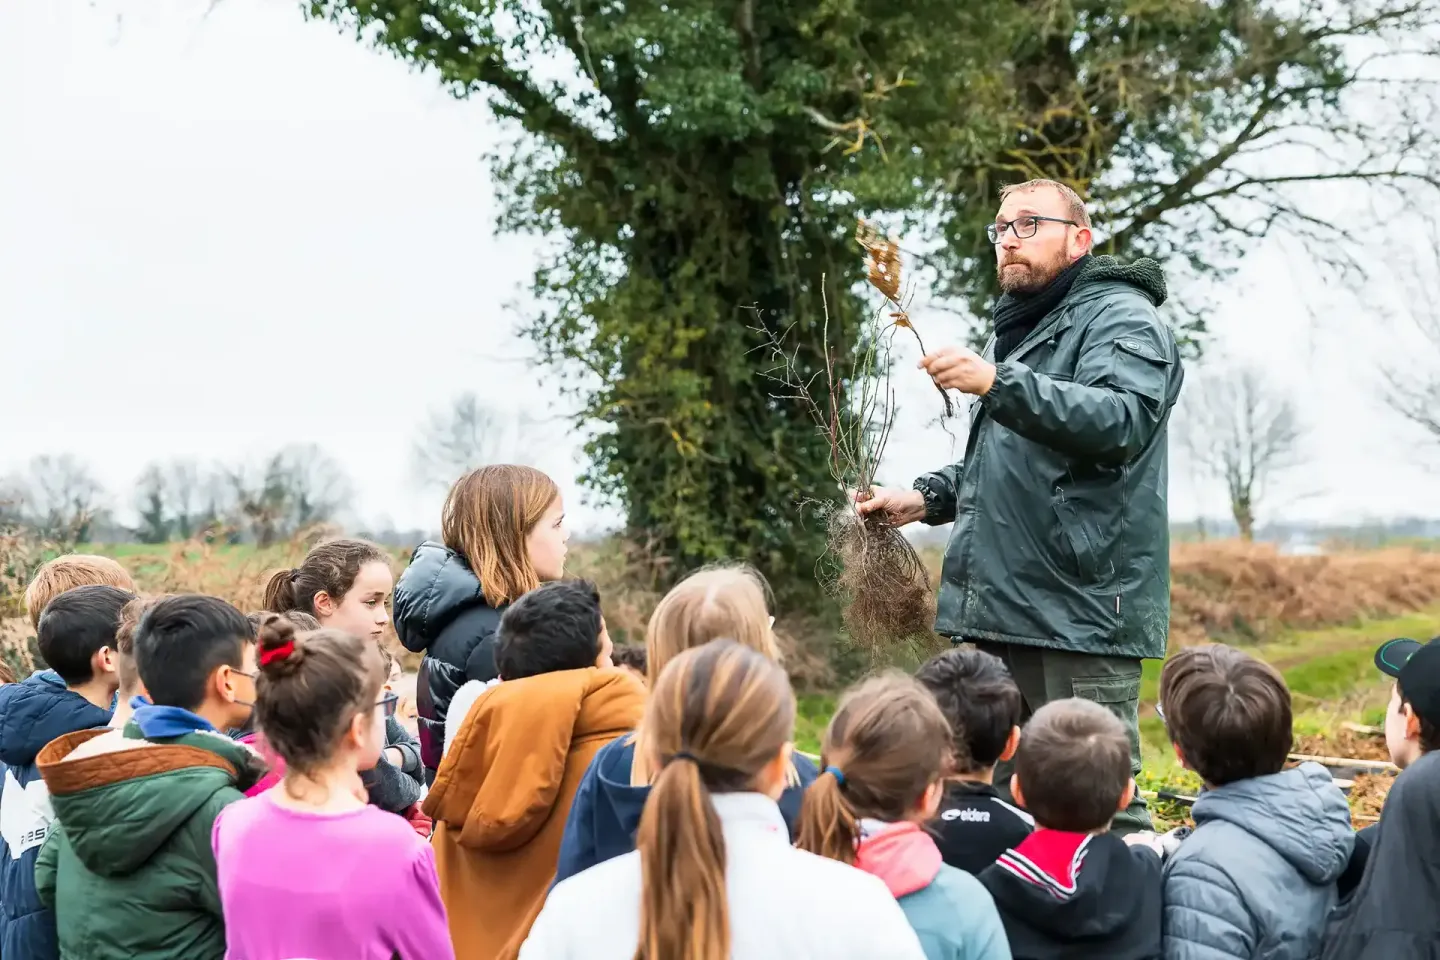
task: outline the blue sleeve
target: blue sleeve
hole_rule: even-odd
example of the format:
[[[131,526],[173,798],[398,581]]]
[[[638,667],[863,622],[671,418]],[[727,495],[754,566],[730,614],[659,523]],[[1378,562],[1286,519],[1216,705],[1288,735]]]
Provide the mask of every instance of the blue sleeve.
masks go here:
[[[780,797],[778,804],[791,836],[792,841],[796,838],[805,791],[818,776],[818,769],[806,755],[796,752],[792,754],[792,765],[797,782],[787,787]]]
[[[597,786],[599,759],[598,754],[582,778],[573,801],[563,832],[555,876],[552,886],[595,865],[599,860],[594,840],[593,820]]]

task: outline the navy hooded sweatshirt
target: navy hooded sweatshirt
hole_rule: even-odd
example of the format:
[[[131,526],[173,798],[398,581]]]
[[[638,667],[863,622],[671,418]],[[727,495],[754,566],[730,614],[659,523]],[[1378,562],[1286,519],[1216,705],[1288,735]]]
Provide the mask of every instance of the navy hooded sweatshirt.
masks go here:
[[[0,956],[7,960],[54,960],[58,955],[55,915],[40,904],[35,883],[35,864],[54,818],[48,792],[36,766],[36,757],[43,747],[61,735],[108,725],[112,714],[66,688],[62,680],[51,671],[42,671],[21,682],[0,686],[0,763],[4,763],[0,789],[0,911]]]
[[[568,817],[562,839],[554,884],[593,866],[631,851],[650,786],[631,786],[630,780],[635,748],[632,734],[613,740],[598,752],[581,780]],[[785,790],[777,803],[793,838],[798,828],[799,814],[805,789],[816,779],[817,769],[809,758],[799,753],[793,753],[793,764],[799,783]]]

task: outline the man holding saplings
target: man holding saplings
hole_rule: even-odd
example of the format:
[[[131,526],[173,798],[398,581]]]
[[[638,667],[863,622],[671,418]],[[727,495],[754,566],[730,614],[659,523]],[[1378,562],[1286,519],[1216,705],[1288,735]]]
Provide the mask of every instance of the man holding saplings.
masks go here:
[[[1167,295],[1161,266],[1144,258],[1128,265],[1092,253],[1092,230],[1082,201],[1069,186],[1039,179],[1003,189],[995,222],[986,229],[995,247],[1001,296],[994,307],[994,333],[983,355],[956,345],[928,354],[919,364],[939,386],[975,396],[964,461],[918,478],[912,490],[878,489],[857,507],[862,516],[881,511],[897,526],[919,521],[934,525],[955,522],[943,562],[936,631],[958,642],[970,642],[1004,661],[1023,694],[1025,718],[1047,702],[1077,695],[1100,703],[1121,718],[1129,734],[1133,772],[1140,769],[1138,706],[1142,658],[1164,658],[1169,624],[1169,549],[1167,503],[1167,421],[1184,379],[1177,343],[1157,311]],[[1150,827],[1143,800],[1137,798],[1114,822],[1125,833]],[[996,785],[1008,784],[1009,769],[997,770]]]

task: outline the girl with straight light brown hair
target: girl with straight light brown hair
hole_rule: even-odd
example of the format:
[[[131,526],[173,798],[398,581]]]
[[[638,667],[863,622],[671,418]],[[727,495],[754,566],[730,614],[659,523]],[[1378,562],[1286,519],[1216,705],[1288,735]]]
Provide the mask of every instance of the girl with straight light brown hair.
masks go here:
[[[944,864],[937,843],[922,825],[937,814],[951,757],[952,729],[933,696],[912,677],[895,673],[866,680],[843,696],[827,730],[822,749],[823,772],[805,796],[797,848],[857,867],[883,881],[915,930],[929,960],[1010,960],[1011,954],[1003,925],[990,893],[971,875]]]
[[[670,662],[683,653],[719,638],[728,638],[778,664],[780,652],[772,630],[768,586],[759,572],[743,564],[702,569],[675,586],[657,605],[647,625],[647,676],[652,689]],[[658,768],[653,766],[645,727],[609,744],[598,753],[580,786],[566,826],[556,872],[556,882],[634,848],[633,838]],[[787,766],[786,789],[780,799],[781,812],[793,836],[804,791],[818,773],[809,758],[797,754]]]
[[[925,954],[895,901],[879,880],[863,872],[792,848],[775,799],[784,791],[796,706],[786,673],[772,660],[733,641],[719,640],[674,656],[655,683],[641,727],[652,767],[659,771],[639,825],[636,850],[556,884],[520,953],[520,960],[730,960],[850,960],[919,960]]]
[[[394,591],[394,624],[401,643],[412,652],[424,652],[417,684],[420,744],[427,782],[432,782],[443,752],[445,721],[455,693],[467,682],[487,683],[497,678],[494,656],[495,635],[503,608],[541,583],[562,579],[567,549],[564,504],[558,486],[543,472],[521,465],[494,465],[471,470],[454,484],[441,511],[442,543],[426,542],[418,548]]]

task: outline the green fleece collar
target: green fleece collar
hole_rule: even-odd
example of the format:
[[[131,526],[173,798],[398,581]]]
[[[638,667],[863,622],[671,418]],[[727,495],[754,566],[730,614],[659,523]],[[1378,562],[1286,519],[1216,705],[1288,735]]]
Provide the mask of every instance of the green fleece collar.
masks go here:
[[[1075,282],[1071,297],[1080,293],[1084,286],[1102,282],[1122,282],[1135,287],[1145,293],[1157,307],[1163,304],[1167,298],[1168,292],[1163,269],[1157,261],[1147,258],[1141,258],[1127,264],[1110,255],[1092,256],[1090,262]]]

